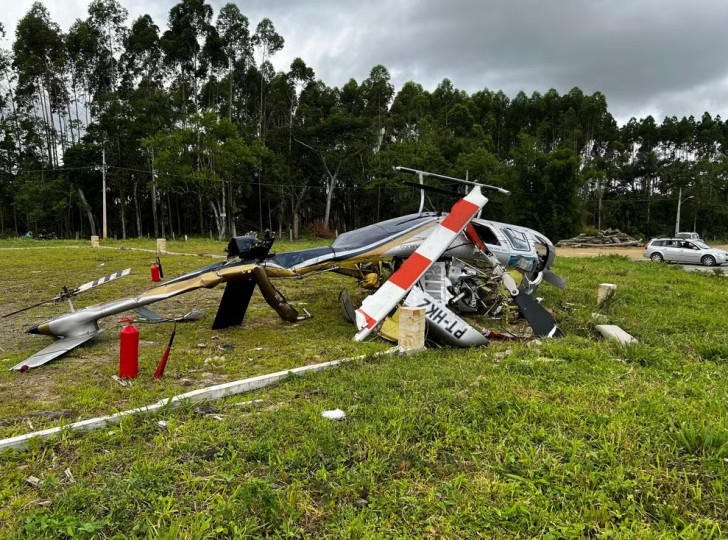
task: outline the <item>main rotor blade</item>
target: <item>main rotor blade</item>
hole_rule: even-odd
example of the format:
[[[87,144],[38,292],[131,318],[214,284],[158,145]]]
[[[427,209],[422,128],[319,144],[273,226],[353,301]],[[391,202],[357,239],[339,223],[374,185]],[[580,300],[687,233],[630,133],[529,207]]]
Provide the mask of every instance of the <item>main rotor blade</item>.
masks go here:
[[[464,196],[456,191],[423,184],[419,184],[414,182],[404,181],[400,182],[405,185],[419,189],[422,189],[430,191],[447,195],[455,196],[459,198]]]
[[[31,309],[49,303],[57,301],[60,297],[54,297],[54,298],[37,303],[6,314],[0,316],[0,318],[6,318],[11,316]]]
[[[423,177],[430,177],[472,186],[480,186],[480,187],[496,191],[502,194],[509,195],[512,193],[511,192],[503,188],[478,182],[437,174],[401,166],[395,166],[393,170],[417,175]]]

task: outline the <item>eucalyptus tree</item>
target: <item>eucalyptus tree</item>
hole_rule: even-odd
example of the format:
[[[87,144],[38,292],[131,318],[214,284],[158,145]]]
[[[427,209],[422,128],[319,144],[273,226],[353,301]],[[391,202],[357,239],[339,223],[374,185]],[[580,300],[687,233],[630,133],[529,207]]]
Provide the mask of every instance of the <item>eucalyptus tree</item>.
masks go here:
[[[252,45],[249,27],[249,20],[234,3],[227,3],[219,11],[216,23],[216,29],[227,61],[228,71],[228,95],[227,114],[228,118],[232,123],[234,96],[234,78],[233,73],[236,65],[244,70],[252,58]]]
[[[117,0],[92,0],[88,7],[89,16],[87,20],[90,27],[96,30],[99,40],[94,67],[96,84],[97,102],[100,105],[104,95],[116,91],[118,79],[118,60],[124,49],[124,42],[128,30],[124,25],[129,13]]]
[[[421,121],[428,112],[429,106],[429,93],[419,84],[409,80],[400,89],[394,97],[392,104],[388,112],[388,121],[387,138],[392,142],[403,142],[417,137]]]
[[[124,50],[121,57],[122,73],[121,87],[126,95],[138,86],[144,87],[150,92],[157,88],[161,88],[162,82],[163,70],[159,69],[162,56],[159,28],[148,13],[137,18],[133,23],[130,30],[124,40]]]
[[[380,64],[373,67],[370,71],[369,77],[362,82],[360,92],[364,102],[364,115],[371,119],[376,135],[376,145],[375,152],[379,149],[384,136],[387,114],[394,95],[394,87],[391,83],[391,77],[386,67]]]
[[[19,21],[16,31],[16,39],[13,44],[13,67],[18,75],[16,91],[18,98],[28,111],[35,111],[36,118],[40,109],[40,120],[45,136],[46,163],[55,166],[59,163],[56,141],[56,133],[54,128],[53,109],[51,102],[51,92],[58,87],[58,75],[55,69],[63,52],[63,42],[59,26],[51,20],[48,10],[39,2],[35,2],[27,14]]]
[[[186,101],[191,93],[193,108],[193,113],[198,111],[198,79],[204,75],[200,70],[200,57],[205,40],[213,28],[211,21],[213,12],[211,6],[202,0],[183,0],[171,8],[168,20],[168,30],[162,35],[161,44],[165,60],[168,65],[179,70],[179,75],[177,81],[180,88],[180,117],[184,120],[188,114]],[[192,86],[191,92],[187,92],[186,84],[191,78]]]
[[[272,56],[283,48],[285,41],[283,37],[277,33],[271,19],[265,18],[258,23],[255,33],[252,38],[252,43],[257,50],[259,58],[260,84],[260,98],[259,119],[258,132],[259,136],[263,137],[264,119],[265,114],[264,99],[265,66],[269,61]]]

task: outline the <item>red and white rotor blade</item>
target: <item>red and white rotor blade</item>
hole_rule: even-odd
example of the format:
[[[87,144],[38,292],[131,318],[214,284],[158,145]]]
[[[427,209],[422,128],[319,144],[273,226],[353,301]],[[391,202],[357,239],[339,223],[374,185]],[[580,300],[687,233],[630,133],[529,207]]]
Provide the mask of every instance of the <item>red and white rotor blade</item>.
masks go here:
[[[433,263],[439,259],[445,251],[486,203],[488,199],[481,194],[480,187],[476,186],[462,199],[456,202],[451,211],[420,246],[380,288],[376,293],[366,298],[360,308],[356,310],[356,323],[359,330],[354,338],[357,342],[365,339],[372,331],[404,297],[416,282],[420,279]]]

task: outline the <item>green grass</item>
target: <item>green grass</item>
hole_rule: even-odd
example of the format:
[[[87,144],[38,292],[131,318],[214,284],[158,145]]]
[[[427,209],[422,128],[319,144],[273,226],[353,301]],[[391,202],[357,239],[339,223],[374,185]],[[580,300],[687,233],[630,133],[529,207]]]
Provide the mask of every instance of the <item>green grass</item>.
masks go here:
[[[552,309],[568,337],[539,344],[494,343],[491,347],[466,351],[441,349],[408,356],[372,356],[335,370],[306,375],[251,394],[125,421],[111,428],[34,443],[28,452],[6,452],[0,459],[0,535],[31,538],[92,537],[238,538],[245,537],[541,537],[613,536],[706,538],[725,536],[728,475],[728,351],[727,278],[685,272],[675,267],[612,257],[558,260],[556,271],[570,279],[564,292],[543,285],[544,304]],[[168,302],[158,310],[178,314],[199,306],[211,315],[203,322],[178,326],[178,338],[164,380],[150,379],[171,330],[169,325],[141,326],[141,376],[132,388],[122,388],[110,379],[117,369],[118,325],[109,320],[103,337],[65,358],[24,375],[0,371],[0,417],[8,419],[28,412],[64,408],[73,412],[68,421],[139,405],[205,385],[388,348],[384,342],[353,343],[353,329],[340,318],[335,294],[352,281],[325,274],[301,282],[278,282],[292,303],[312,310],[315,318],[292,326],[278,320],[257,294],[243,328],[212,332],[208,328],[222,290],[200,291]],[[130,251],[72,250],[1,251],[0,303],[9,308],[130,264],[137,274],[91,292],[80,305],[144,290],[151,254]],[[19,333],[23,326],[60,310],[52,305],[13,319],[2,331],[3,364],[8,366],[43,346],[43,339]],[[591,314],[598,310],[641,341],[626,348],[599,340]],[[168,277],[200,265],[211,259],[167,256],[164,260]],[[617,296],[604,307],[596,308],[596,285],[601,282],[617,283]],[[0,426],[0,437],[29,431],[28,422],[19,419]],[[320,412],[339,407],[348,415],[341,423],[321,418]],[[201,241],[191,252],[218,253],[214,243]],[[31,420],[35,429],[63,422]],[[42,480],[36,488],[25,481],[30,474]],[[576,309],[568,314],[556,307],[567,302]],[[235,345],[233,350],[220,351],[217,345]],[[204,361],[224,354],[225,361]]]

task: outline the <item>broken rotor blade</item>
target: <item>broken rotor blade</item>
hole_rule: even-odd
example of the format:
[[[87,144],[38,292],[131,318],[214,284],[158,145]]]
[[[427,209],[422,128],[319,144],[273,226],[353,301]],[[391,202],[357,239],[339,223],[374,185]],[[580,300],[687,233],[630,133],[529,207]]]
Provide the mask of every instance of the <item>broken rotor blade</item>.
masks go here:
[[[405,261],[402,265],[380,288],[377,292],[365,299],[360,308],[356,310],[356,320],[358,331],[354,337],[355,341],[363,341],[371,332],[403,298],[434,262],[438,260],[449,246],[461,233],[477,213],[489,200],[482,194],[479,186],[475,186],[466,196],[455,203],[450,212],[433,230],[426,239]]]
[[[524,292],[513,297],[521,313],[528,322],[537,336],[556,338],[564,336],[563,332],[559,329],[553,316],[532,296]]]

